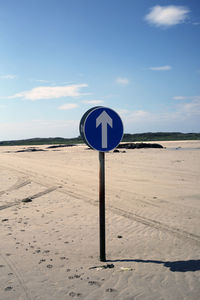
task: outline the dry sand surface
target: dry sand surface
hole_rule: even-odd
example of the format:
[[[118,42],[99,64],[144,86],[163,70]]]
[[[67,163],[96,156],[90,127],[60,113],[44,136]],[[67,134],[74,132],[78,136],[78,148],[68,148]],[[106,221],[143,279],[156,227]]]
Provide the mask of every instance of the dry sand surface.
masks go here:
[[[124,153],[106,153],[106,234],[107,262],[103,263],[99,261],[98,194],[98,152],[89,149],[85,146],[51,149],[41,152],[15,152],[28,147],[0,147],[0,296],[0,300],[31,299],[59,300],[66,299],[139,299],[196,300],[200,298],[200,141],[160,142],[166,149],[142,149],[128,150]],[[48,146],[35,146],[46,150]],[[31,202],[21,202],[25,199]],[[111,268],[102,268],[107,265]]]

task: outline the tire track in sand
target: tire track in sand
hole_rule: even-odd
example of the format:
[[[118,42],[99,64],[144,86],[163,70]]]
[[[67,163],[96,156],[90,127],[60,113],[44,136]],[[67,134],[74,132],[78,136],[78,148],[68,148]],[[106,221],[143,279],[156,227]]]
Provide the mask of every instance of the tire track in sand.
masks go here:
[[[22,179],[19,178],[18,180],[14,185],[7,189],[3,191],[0,191],[0,196],[8,192],[10,192],[21,188],[22,187],[23,187],[31,183],[31,182],[30,180],[26,180]]]
[[[178,228],[173,227],[155,220],[139,215],[129,211],[129,212],[117,207],[106,204],[106,209],[111,211],[116,214],[129,219],[137,222],[149,227],[165,232],[167,232],[174,235],[179,238],[187,240],[193,242],[199,246],[200,246],[200,236],[186,231]],[[94,206],[98,206],[99,204],[98,200],[94,201],[88,198],[86,200],[85,196],[83,200],[83,198],[80,194],[69,191],[64,191],[66,190],[62,189],[58,191],[64,193],[65,193],[73,197],[88,203]]]
[[[200,236],[196,235],[180,229],[176,228],[152,219],[141,216],[132,212],[128,212],[120,208],[112,206],[108,204],[106,208],[114,213],[124,217],[140,223],[146,226],[175,235],[176,237],[194,242],[199,246],[200,246]],[[73,191],[73,192],[65,188],[59,189],[59,192],[66,194],[85,202],[90,204],[94,206],[98,206],[99,204],[98,200],[91,200],[91,198],[87,197],[87,198],[80,193],[81,191],[80,186],[79,188],[80,192],[78,193]],[[40,173],[36,172],[35,171],[34,178],[31,180],[37,183],[38,181],[36,178],[36,173],[39,177]],[[25,172],[20,170],[20,174],[21,173],[27,173]],[[46,185],[45,181],[41,184]],[[14,169],[13,167],[9,167],[10,169]],[[6,208],[7,207],[3,207],[2,209]],[[19,170],[15,170],[19,172]],[[44,178],[39,178],[42,179]],[[84,190],[83,193],[84,195]],[[1,206],[0,209],[1,211]]]
[[[32,298],[30,293],[24,281],[22,276],[15,263],[11,261],[11,259],[7,257],[5,257],[1,252],[0,255],[4,261],[5,263],[9,268],[15,276],[16,277],[20,287],[23,291],[25,295],[27,300],[31,300]]]
[[[16,205],[21,203],[22,202],[26,202],[26,200],[32,200],[40,197],[44,195],[52,192],[59,188],[58,186],[54,186],[56,187],[52,187],[45,190],[41,192],[35,194],[31,196],[27,197],[23,199],[18,200],[14,202],[13,202],[0,206],[0,210],[2,210]]]
[[[189,240],[195,242],[200,246],[200,236],[196,235],[197,234],[190,233],[181,229],[175,228],[155,220],[150,219],[140,215],[130,212],[125,211],[122,209],[111,206],[108,206],[109,209],[113,212],[117,214],[127,218],[143,224],[144,225],[163,231],[168,232],[180,238]]]

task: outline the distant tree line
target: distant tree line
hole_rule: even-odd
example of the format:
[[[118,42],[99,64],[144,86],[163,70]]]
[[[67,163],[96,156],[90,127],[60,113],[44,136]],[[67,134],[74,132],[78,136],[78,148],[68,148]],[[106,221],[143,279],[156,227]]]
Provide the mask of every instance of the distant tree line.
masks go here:
[[[30,145],[45,145],[64,144],[76,144],[81,143],[83,142],[81,137],[73,138],[66,138],[56,137],[54,138],[34,138],[28,139],[16,140],[2,141],[0,142],[0,146],[13,146]]]
[[[179,140],[199,140],[200,138],[200,133],[190,133],[172,132],[146,132],[148,133],[130,134],[124,134],[123,139],[124,142],[146,141],[160,141]]]
[[[153,141],[186,140],[200,140],[200,133],[190,133],[170,132],[147,132],[149,133],[128,134],[124,134],[122,141],[125,142],[134,142]],[[63,138],[59,137],[49,138],[37,138],[18,140],[1,141],[0,146],[15,146],[20,145],[18,146],[25,145],[42,145],[67,144],[77,144],[84,143],[80,135],[79,137],[73,138]]]

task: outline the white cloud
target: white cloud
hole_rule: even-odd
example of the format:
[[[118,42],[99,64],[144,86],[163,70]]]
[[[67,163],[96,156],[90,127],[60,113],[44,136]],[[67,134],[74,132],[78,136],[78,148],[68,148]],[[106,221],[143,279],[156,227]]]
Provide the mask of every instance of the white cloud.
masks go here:
[[[153,7],[152,7],[149,13],[145,16],[145,20],[152,24],[156,26],[161,26],[168,27],[184,22],[185,19],[188,18],[188,15],[190,11],[187,7],[181,6],[169,5],[171,6],[161,6],[157,5]]]
[[[129,80],[127,78],[123,77],[119,77],[116,79],[116,83],[120,85],[125,86],[129,84]]]
[[[68,110],[73,109],[78,107],[78,104],[74,103],[67,103],[58,107],[59,110]]]
[[[152,113],[149,112],[144,110],[136,110],[132,111],[124,109],[120,109],[116,111],[122,116],[122,118],[126,119],[127,122],[134,122],[139,120],[143,120],[147,118],[151,118],[152,117]]]
[[[184,100],[188,99],[188,97],[182,96],[174,96],[173,99],[176,100]]]
[[[152,112],[144,110],[132,110],[122,109],[117,110],[121,117],[124,124],[125,132],[128,133],[145,132],[172,131],[191,132],[193,131],[200,132],[200,96],[194,96],[190,97],[190,101],[186,103],[181,101],[177,103],[173,110],[169,110],[157,112]]]
[[[199,115],[200,117],[200,100],[195,100],[190,103],[185,103],[181,108],[182,111],[188,115]]]
[[[190,115],[191,117],[191,115],[195,116],[196,115],[200,115],[200,96],[193,96],[191,97],[183,97],[185,101],[185,99],[186,99],[190,101],[191,102],[183,103],[179,104],[179,111],[185,114],[186,115]]]
[[[16,78],[17,76],[13,74],[8,74],[6,75],[2,75],[1,74],[0,79],[6,79],[11,80]]]
[[[97,105],[103,103],[103,100],[83,100],[82,103],[92,105]]]
[[[30,90],[21,92],[14,95],[8,98],[21,98],[29,100],[31,100],[50,99],[56,98],[67,97],[77,97],[86,94],[82,94],[79,90],[84,87],[85,87],[89,86],[86,84],[73,84],[75,85],[61,86],[53,86],[55,87],[48,86],[42,86],[34,88]]]
[[[148,69],[155,71],[167,71],[172,69],[172,67],[168,65],[166,65],[164,66],[155,67],[151,67]]]
[[[200,101],[200,96],[196,95],[198,96],[174,96],[173,99],[176,100],[183,100],[196,101]]]
[[[29,78],[29,81],[34,82],[46,83],[50,83],[50,81],[41,79],[35,79],[31,78],[30,80]]]

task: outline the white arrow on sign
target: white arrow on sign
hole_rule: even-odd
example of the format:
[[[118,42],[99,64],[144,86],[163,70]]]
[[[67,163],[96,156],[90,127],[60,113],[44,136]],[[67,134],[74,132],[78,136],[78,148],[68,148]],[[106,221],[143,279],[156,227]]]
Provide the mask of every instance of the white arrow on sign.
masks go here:
[[[107,111],[103,111],[98,117],[96,120],[96,129],[101,123],[102,127],[102,148],[107,148],[108,146],[107,147],[108,142],[107,137],[107,123],[112,129],[113,124],[112,119],[106,112]]]

